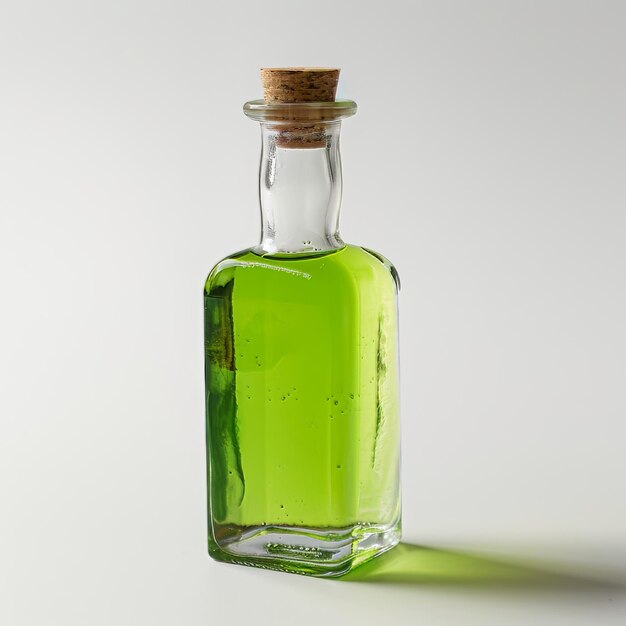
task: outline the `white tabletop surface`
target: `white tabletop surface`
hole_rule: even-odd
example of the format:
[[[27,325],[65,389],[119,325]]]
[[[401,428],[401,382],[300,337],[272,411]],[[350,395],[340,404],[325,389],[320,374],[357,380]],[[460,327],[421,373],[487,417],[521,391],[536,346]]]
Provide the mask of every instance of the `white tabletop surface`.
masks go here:
[[[626,623],[626,356],[625,15],[623,2],[422,1],[288,3],[112,0],[97,2],[4,2],[0,11],[0,381],[0,623],[7,626],[168,626],[319,624],[621,626]],[[322,580],[219,564],[206,556],[201,287],[210,266],[225,255],[255,243],[258,229],[256,186],[259,133],[240,111],[244,100],[260,97],[259,66],[337,65],[343,68],[340,95],[358,100],[360,113],[342,128],[345,188],[341,231],[347,241],[366,244],[391,258],[401,273],[404,544],[346,581]]]

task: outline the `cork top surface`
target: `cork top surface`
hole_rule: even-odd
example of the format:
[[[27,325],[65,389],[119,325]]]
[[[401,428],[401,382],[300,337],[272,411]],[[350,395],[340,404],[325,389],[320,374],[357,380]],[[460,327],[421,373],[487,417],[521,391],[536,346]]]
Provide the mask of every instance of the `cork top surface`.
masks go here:
[[[340,70],[339,68],[291,67],[287,68],[262,68],[261,73],[264,95],[265,104],[280,103],[334,102],[336,93]]]

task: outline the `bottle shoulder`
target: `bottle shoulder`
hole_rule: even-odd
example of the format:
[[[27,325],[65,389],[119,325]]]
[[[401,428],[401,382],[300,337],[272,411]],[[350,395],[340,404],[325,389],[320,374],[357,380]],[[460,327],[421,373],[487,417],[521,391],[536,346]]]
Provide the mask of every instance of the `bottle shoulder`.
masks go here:
[[[400,290],[400,279],[399,274],[394,264],[387,258],[380,253],[369,248],[354,246],[373,259],[375,264],[379,264],[386,272],[390,274],[394,281],[397,290]]]
[[[386,276],[391,277],[395,288],[399,289],[399,280],[397,271],[391,262],[381,254],[368,248],[348,244],[341,248],[312,255],[260,255],[251,248],[243,250],[225,257],[215,265],[209,274],[205,283],[205,293],[224,287],[238,275],[242,270],[246,270],[246,275],[269,276],[278,280],[284,280],[288,277],[303,277],[309,279],[315,277],[316,282],[327,280],[339,281],[372,280],[377,276],[379,280],[385,281]]]
[[[224,286],[234,275],[234,271],[236,266],[241,263],[241,259],[251,253],[251,249],[248,248],[229,255],[223,258],[214,265],[206,278],[204,287],[205,293],[209,293],[213,287]]]

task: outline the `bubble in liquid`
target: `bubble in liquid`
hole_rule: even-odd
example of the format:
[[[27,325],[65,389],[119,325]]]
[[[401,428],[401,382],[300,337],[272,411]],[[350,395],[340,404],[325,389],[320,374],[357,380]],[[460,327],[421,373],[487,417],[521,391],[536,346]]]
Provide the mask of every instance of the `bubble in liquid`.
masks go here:
[[[339,403],[339,401],[337,400],[336,401],[335,399],[334,404],[336,407]]]
[[[336,469],[340,469],[343,467],[340,465],[336,465]]]
[[[283,509],[284,509],[284,505],[282,504],[280,504],[280,508]]]
[[[350,399],[354,399],[355,395],[354,397],[354,394],[350,393],[352,394],[349,395]]]
[[[286,396],[283,395],[281,398],[282,401],[285,401],[286,400]]]

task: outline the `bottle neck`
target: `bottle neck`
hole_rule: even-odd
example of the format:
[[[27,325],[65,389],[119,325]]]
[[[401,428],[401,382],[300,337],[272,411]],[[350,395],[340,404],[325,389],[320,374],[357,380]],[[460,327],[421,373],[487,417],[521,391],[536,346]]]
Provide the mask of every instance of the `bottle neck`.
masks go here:
[[[284,131],[270,124],[262,123],[262,150],[260,170],[259,191],[262,220],[262,236],[256,251],[262,254],[288,253],[309,253],[340,248],[345,245],[339,235],[338,226],[342,189],[342,178],[339,145],[340,122],[336,121],[313,129],[314,133],[286,135]]]

